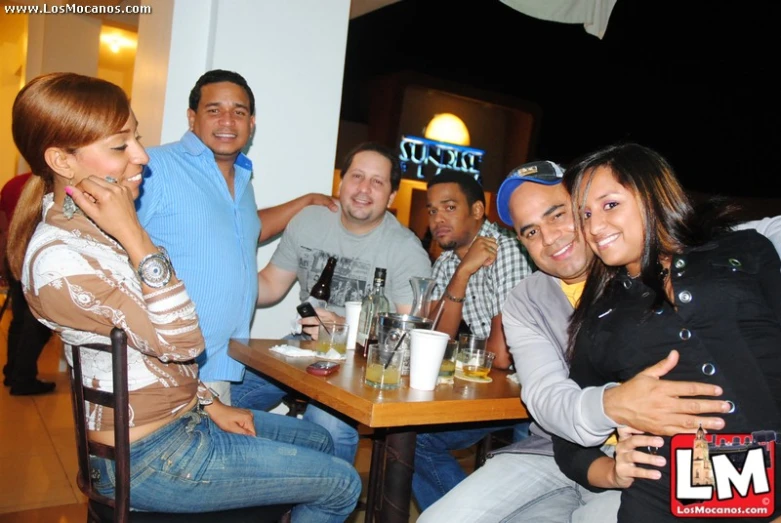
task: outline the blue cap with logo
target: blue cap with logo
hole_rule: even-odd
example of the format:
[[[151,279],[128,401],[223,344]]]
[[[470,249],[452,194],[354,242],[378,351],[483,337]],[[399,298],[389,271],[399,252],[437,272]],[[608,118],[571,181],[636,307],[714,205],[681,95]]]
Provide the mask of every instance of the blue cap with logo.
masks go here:
[[[550,161],[537,161],[524,164],[512,170],[500,187],[497,194],[497,210],[500,218],[506,224],[512,226],[512,219],[510,214],[509,205],[510,197],[515,190],[523,182],[528,181],[545,185],[555,185],[561,183],[563,178],[564,170],[560,165]]]

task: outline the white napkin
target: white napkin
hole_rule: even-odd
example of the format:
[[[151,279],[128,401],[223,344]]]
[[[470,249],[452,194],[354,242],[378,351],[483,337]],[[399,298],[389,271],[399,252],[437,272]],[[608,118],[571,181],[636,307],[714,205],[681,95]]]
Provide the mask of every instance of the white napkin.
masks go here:
[[[278,346],[271,347],[270,350],[290,357],[312,357],[316,354],[314,350],[304,349],[298,347],[287,345],[276,345]]]
[[[329,351],[324,355],[321,353],[316,356],[321,359],[337,361],[346,360],[346,355],[340,353],[334,349],[329,349]]]
[[[517,373],[515,373],[507,375],[507,379],[515,383],[520,385],[519,379]]]
[[[284,355],[288,357],[312,357],[316,356],[320,359],[338,361],[345,360],[346,356],[331,348],[325,355],[317,353],[316,351],[308,349],[303,349],[298,347],[287,345],[276,345],[278,346],[271,347],[270,350]]]

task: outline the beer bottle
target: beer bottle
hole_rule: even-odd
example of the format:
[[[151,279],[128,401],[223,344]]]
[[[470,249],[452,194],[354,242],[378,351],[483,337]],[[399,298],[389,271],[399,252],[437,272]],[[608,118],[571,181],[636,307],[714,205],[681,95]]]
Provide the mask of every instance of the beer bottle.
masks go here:
[[[313,306],[321,308],[326,308],[330,297],[331,283],[337,261],[337,257],[329,257],[325,267],[316,283],[311,288],[308,300]]]

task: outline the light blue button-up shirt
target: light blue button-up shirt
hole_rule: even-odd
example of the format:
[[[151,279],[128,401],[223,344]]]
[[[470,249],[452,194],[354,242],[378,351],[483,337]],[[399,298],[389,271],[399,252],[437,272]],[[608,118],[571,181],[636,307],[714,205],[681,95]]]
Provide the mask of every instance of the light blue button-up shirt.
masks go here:
[[[145,172],[140,196],[136,203],[139,219],[154,243],[167,249],[177,275],[184,283],[195,305],[206,344],[205,360],[201,361],[200,376],[203,381],[241,381],[245,366],[226,355],[230,338],[248,338],[257,298],[257,268],[256,253],[261,226],[251,182],[252,162],[240,153],[235,162],[234,199],[230,194],[225,180],[217,165],[213,153],[189,130],[178,142],[148,149],[150,161]]]

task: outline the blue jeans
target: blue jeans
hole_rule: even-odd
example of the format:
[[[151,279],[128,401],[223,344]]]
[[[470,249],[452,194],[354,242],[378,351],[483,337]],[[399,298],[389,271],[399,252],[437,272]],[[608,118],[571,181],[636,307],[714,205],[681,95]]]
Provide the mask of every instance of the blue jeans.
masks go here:
[[[228,433],[217,427],[209,417],[194,409],[148,436],[131,444],[131,508],[144,511],[204,512],[251,506],[292,503],[296,504],[292,511],[293,521],[320,523],[343,522],[353,511],[361,491],[361,479],[352,466],[332,455],[333,447],[327,432],[318,427],[294,418],[253,411],[257,437]],[[114,462],[93,457],[90,462],[97,491],[109,497],[114,497]]]
[[[278,405],[286,394],[286,392],[259,375],[256,371],[246,368],[243,381],[231,383],[231,405],[240,408],[262,411],[266,411],[270,410]]]
[[[331,413],[312,402],[307,406],[302,419],[318,425],[326,429],[331,436],[334,446],[334,454],[338,457],[350,463],[354,462],[359,442],[359,435],[355,425],[356,422]],[[347,419],[350,421],[343,421]]]
[[[412,491],[421,511],[425,510],[446,494],[466,477],[464,470],[449,451],[463,449],[477,443],[487,435],[497,431],[512,427],[514,442],[528,436],[529,422],[523,422],[512,426],[495,426],[453,431],[418,433],[417,438],[412,486]]]
[[[621,495],[621,490],[609,490],[599,493],[593,493],[569,479],[560,471],[552,456],[504,453],[496,455],[419,516],[418,523],[522,523],[526,522],[543,523],[615,523]]]
[[[326,409],[315,402],[310,401],[303,415],[303,419],[310,422],[318,425],[326,429],[331,436],[334,446],[334,454],[338,457],[352,464],[354,462],[359,442],[359,437],[357,429],[355,428],[356,422],[350,418],[329,412]],[[291,334],[282,339],[301,340],[312,340],[307,334]]]

